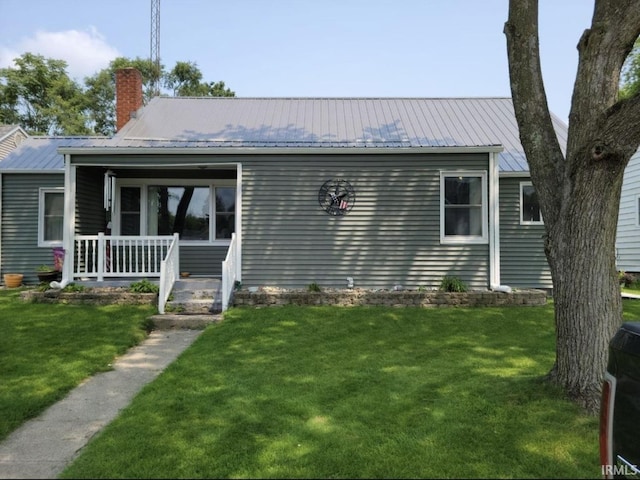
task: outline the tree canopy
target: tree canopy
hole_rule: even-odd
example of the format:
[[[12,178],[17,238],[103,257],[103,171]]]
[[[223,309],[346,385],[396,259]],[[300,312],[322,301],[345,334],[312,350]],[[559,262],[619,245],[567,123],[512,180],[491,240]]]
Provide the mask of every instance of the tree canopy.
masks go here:
[[[66,72],[67,64],[62,60],[50,59],[30,53],[25,53],[14,60],[16,66],[0,69],[0,124],[20,124],[29,134],[42,135],[112,135],[115,130],[115,71],[128,66],[137,68],[142,73],[145,104],[159,92],[154,91],[154,80],[159,77],[163,86],[171,91],[174,96],[235,96],[235,92],[225,87],[224,82],[206,82],[196,63],[190,62],[177,62],[174,68],[167,72],[162,65],[160,73],[149,59],[118,57],[111,62],[108,67],[85,79],[82,86],[72,80]]]

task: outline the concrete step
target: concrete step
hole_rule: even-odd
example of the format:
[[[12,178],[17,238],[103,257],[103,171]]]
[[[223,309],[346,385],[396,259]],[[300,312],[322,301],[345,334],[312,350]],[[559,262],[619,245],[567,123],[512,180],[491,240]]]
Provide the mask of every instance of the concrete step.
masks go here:
[[[191,299],[177,300],[175,299],[168,302],[165,307],[165,312],[170,313],[186,315],[192,314],[209,314],[213,304],[213,296],[205,299]]]
[[[172,293],[173,297],[172,301],[179,302],[184,302],[188,300],[194,299],[201,300],[208,299],[212,300],[216,294],[216,290],[208,289],[184,290],[176,290],[174,289]]]
[[[207,325],[221,321],[222,317],[220,314],[183,315],[177,314],[169,314],[159,315],[160,314],[149,317],[152,322],[154,330],[190,329],[193,330],[197,330],[204,329]]]

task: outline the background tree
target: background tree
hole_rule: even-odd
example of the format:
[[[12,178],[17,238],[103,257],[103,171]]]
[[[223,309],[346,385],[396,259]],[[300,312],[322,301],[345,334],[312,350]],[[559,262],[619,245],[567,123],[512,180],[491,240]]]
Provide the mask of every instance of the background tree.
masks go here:
[[[202,82],[202,74],[195,63],[189,62],[177,62],[175,66],[165,77],[165,85],[172,90],[174,96],[224,96],[232,97],[236,94],[225,86],[224,82]]]
[[[84,80],[84,88],[70,79],[66,72],[67,64],[63,60],[46,59],[42,56],[26,53],[14,60],[16,66],[0,69],[0,123],[20,125],[31,134],[68,135],[81,135],[94,134],[110,136],[115,132],[115,71],[121,68],[136,67],[142,73],[144,104],[156,94],[154,90],[154,80],[159,74],[163,84],[174,90],[174,95],[205,96],[235,96],[234,92],[225,87],[224,82],[202,82],[202,74],[194,62],[177,62],[173,70],[167,73],[162,65],[159,72],[149,59],[119,57],[110,62],[109,66]]]
[[[154,94],[153,84],[156,73],[156,68],[149,59],[119,57],[110,62],[109,66],[90,77],[85,78],[84,82],[86,87],[85,94],[87,100],[89,121],[95,133],[108,136],[115,133],[115,73],[119,68],[134,67],[141,72],[143,83],[143,96],[145,105],[151,99]],[[164,76],[163,65],[159,75]]]
[[[622,67],[640,33],[640,11],[637,0],[596,0],[591,27],[584,32],[578,43],[579,61],[570,110],[566,153],[561,149],[551,122],[540,67],[537,0],[510,0],[508,18],[505,26],[512,96],[521,139],[530,168],[532,181],[537,191],[545,223],[545,250],[553,278],[556,328],[556,361],[547,378],[563,387],[569,396],[590,411],[598,411],[601,384],[608,356],[608,342],[622,321],[622,306],[615,261],[615,243],[621,186],[625,167],[640,143],[640,95],[637,91],[620,100],[619,89]]]
[[[0,68],[0,123],[21,125],[30,134],[60,135],[65,134],[86,134],[90,132],[84,121],[86,103],[82,90],[66,73],[67,63],[61,60],[47,59],[40,55],[26,53],[14,60],[16,67]]]

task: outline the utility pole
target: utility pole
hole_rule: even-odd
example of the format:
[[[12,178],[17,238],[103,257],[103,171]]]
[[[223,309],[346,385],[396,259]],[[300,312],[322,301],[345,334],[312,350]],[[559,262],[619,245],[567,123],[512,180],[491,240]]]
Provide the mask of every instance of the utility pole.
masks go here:
[[[152,66],[154,69],[154,78],[152,84],[152,96],[158,96],[160,93],[160,43],[160,0],[151,0],[151,7],[150,52],[150,58]]]

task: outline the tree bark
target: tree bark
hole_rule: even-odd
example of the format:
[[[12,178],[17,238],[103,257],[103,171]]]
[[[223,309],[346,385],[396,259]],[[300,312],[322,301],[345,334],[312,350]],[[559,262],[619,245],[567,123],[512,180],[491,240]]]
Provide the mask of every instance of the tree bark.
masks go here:
[[[585,31],[578,45],[579,63],[572,99],[566,154],[558,143],[548,110],[540,66],[538,28],[538,0],[510,0],[508,21],[505,25],[512,95],[521,141],[529,163],[532,181],[538,193],[546,230],[545,249],[553,280],[556,327],[556,361],[547,378],[563,387],[569,396],[591,412],[598,411],[601,385],[608,357],[608,343],[622,320],[622,308],[615,261],[615,243],[621,186],[625,167],[640,143],[640,101],[638,96],[622,102],[618,102],[618,87],[622,65],[640,32],[640,11],[635,0],[596,0],[592,27]]]

